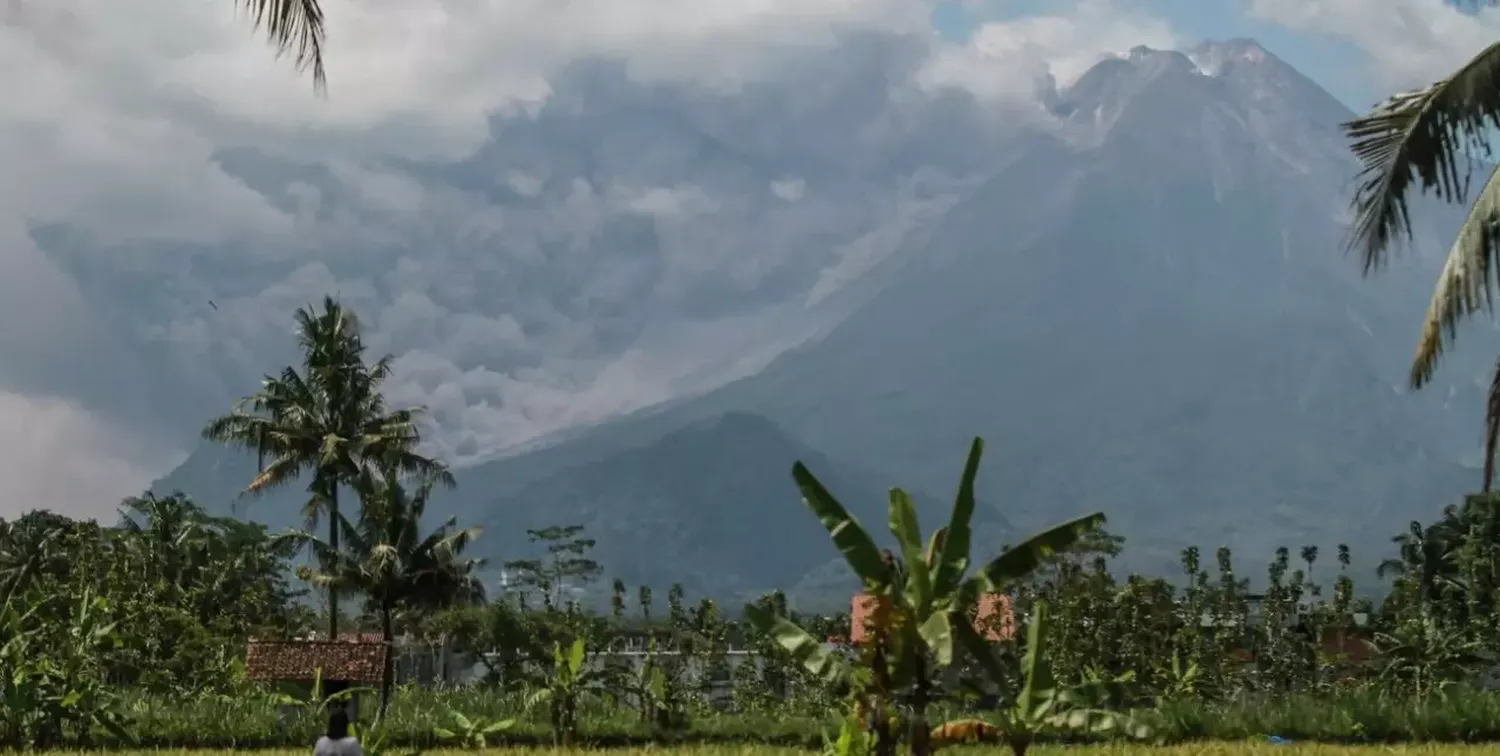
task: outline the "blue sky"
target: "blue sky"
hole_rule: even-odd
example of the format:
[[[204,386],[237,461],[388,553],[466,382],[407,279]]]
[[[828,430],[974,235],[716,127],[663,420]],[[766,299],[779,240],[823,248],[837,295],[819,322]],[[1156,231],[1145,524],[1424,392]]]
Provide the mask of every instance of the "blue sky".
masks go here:
[[[1245,12],[1243,0],[1130,0],[1120,5],[1168,20],[1191,44],[1204,40],[1223,40],[1239,37],[1253,38],[1267,49],[1319,83],[1353,110],[1363,112],[1389,93],[1378,90],[1370,80],[1365,54],[1347,42],[1326,36],[1297,33],[1275,24],[1256,19]],[[939,4],[933,14],[934,25],[948,38],[963,39],[975,25],[1056,11],[1060,3],[1048,0],[1011,0],[978,8],[950,0]]]

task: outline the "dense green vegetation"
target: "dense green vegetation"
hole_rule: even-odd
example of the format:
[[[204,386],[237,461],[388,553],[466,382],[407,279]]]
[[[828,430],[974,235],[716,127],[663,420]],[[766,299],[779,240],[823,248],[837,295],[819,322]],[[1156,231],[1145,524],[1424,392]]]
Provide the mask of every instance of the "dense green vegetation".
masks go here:
[[[0,748],[305,746],[317,733],[328,699],[246,680],[245,649],[250,638],[298,637],[316,628],[372,630],[415,646],[445,646],[482,672],[471,685],[397,685],[395,664],[387,663],[365,747],[478,747],[498,743],[754,742],[823,747],[841,753],[928,753],[937,723],[978,719],[999,725],[1007,745],[1022,754],[1033,743],[1122,739],[1170,741],[1268,736],[1343,741],[1500,740],[1500,696],[1479,689],[1500,635],[1500,496],[1479,494],[1396,537],[1383,597],[1354,596],[1349,549],[1339,545],[1330,568],[1313,545],[1271,556],[1263,593],[1253,594],[1227,549],[1182,552],[1180,576],[1112,575],[1108,561],[1124,547],[1097,513],[1056,526],[993,555],[972,536],[981,442],[976,439],[946,525],[924,539],[910,496],[893,489],[887,512],[897,550],[884,551],[837,497],[799,463],[791,475],[808,507],[881,610],[856,643],[847,616],[798,616],[777,593],[739,610],[671,588],[660,606],[648,587],[612,582],[608,609],[594,611],[576,597],[610,571],[592,558],[593,537],[574,525],[532,531],[536,555],[507,562],[507,582],[489,596],[477,578],[483,565],[463,554],[482,533],[449,520],[432,528],[423,515],[449,477],[442,464],[419,456],[417,411],[387,408],[379,391],[388,363],[366,363],[355,317],[330,300],[320,312],[298,312],[304,363],[273,376],[237,411],[212,422],[204,434],[253,449],[264,463],[251,493],[310,474],[305,530],[277,533],[237,519],[214,517],[182,495],[131,497],[112,526],[35,510],[0,528]],[[1009,596],[1018,627],[992,640],[973,620],[983,596]],[[614,651],[639,649],[636,665]],[[338,599],[362,598],[359,612]]]
[[[1488,745],[1438,744],[1414,744],[1393,746],[1347,745],[1304,743],[1239,742],[1239,743],[1186,744],[1174,746],[1157,746],[1121,743],[1043,746],[1033,751],[1038,756],[1053,756],[1064,753],[1074,756],[1137,756],[1148,753],[1158,756],[1260,756],[1265,753],[1280,756],[1355,756],[1378,753],[1400,756],[1467,756],[1487,753]],[[612,752],[620,756],[800,756],[807,753],[804,748],[743,744],[658,746],[653,744],[618,749]],[[509,755],[531,753],[532,749],[501,746],[478,751],[453,748],[437,749],[426,753],[448,756],[461,753],[479,753]],[[997,753],[993,746],[963,746],[955,752],[974,756]],[[599,753],[594,749],[581,747],[572,749],[552,749],[552,753],[562,756]],[[224,750],[203,749],[179,751],[180,756],[219,756]],[[262,756],[286,756],[305,753],[305,749],[261,750]],[[117,752],[125,756],[159,753],[142,750]]]

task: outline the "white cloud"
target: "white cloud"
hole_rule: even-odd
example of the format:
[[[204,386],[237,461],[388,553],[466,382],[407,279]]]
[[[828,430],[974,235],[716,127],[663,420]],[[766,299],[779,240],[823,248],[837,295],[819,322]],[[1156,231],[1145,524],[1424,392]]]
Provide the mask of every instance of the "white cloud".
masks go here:
[[[792,177],[771,181],[769,188],[771,193],[777,198],[787,202],[795,202],[801,199],[807,186],[804,179],[797,177]]]
[[[645,80],[733,89],[762,74],[777,58],[768,51],[832,46],[836,28],[868,26],[917,28],[920,5],[896,0],[732,0],[707,4],[690,0],[385,0],[326,0],[331,103],[318,102],[284,64],[270,61],[264,46],[247,34],[243,24],[214,3],[196,3],[181,25],[191,24],[199,44],[179,54],[153,78],[177,97],[207,95],[217,112],[288,130],[312,126],[347,131],[384,130],[392,140],[420,139],[439,154],[459,155],[488,136],[488,116],[498,110],[533,107],[551,93],[547,78],[557,66],[584,57],[601,56],[625,60],[634,75]],[[181,47],[186,29],[161,31]],[[128,18],[131,12],[122,8],[113,15]],[[94,16],[106,5],[95,0]]]
[[[670,187],[617,187],[614,192],[619,202],[631,211],[663,220],[682,219],[691,216],[713,213],[719,205],[699,187],[688,185]]]
[[[683,0],[569,0],[327,0],[330,100],[319,100],[286,60],[277,60],[228,1],[161,0],[145,11],[107,0],[75,0],[66,4],[13,1],[0,16],[0,90],[8,93],[0,112],[0,161],[8,167],[0,183],[0,205],[33,221],[83,223],[111,238],[191,238],[208,243],[292,233],[294,219],[230,176],[213,161],[214,150],[241,144],[321,156],[343,154],[463,157],[489,137],[489,115],[546,100],[556,67],[588,55],[622,58],[640,78],[732,88],[765,71],[785,50],[832,45],[835,28],[914,23],[913,5],[895,0],[738,0],[705,4]]]
[[[509,171],[506,177],[506,183],[515,192],[526,197],[536,197],[541,191],[543,184],[541,179],[529,175],[522,171]]]
[[[144,452],[136,441],[74,403],[53,397],[24,396],[0,389],[0,418],[4,419],[0,437],[0,518],[13,518],[31,509],[49,509],[66,515],[107,518],[122,498],[145,489],[160,468],[178,461],[175,457]]]
[[[1167,21],[1125,9],[1109,0],[1083,0],[1064,4],[1058,12],[981,25],[964,46],[943,50],[933,56],[919,78],[928,87],[959,87],[987,99],[1011,100],[1031,97],[1041,88],[1069,85],[1103,57],[1143,45],[1157,49],[1175,49],[1181,42]]]
[[[1384,0],[1377,9],[1360,0],[1248,0],[1251,14],[1300,32],[1312,32],[1345,39],[1368,53],[1377,83],[1393,90],[1408,90],[1424,86],[1446,75],[1500,36],[1500,9],[1485,6],[1476,15],[1462,11],[1446,0]]]
[[[139,7],[110,0],[0,4],[0,291],[0,315],[25,329],[0,329],[0,421],[13,430],[12,445],[45,438],[12,455],[0,517],[42,501],[68,512],[106,515],[175,452],[120,424],[154,420],[189,444],[200,415],[253,388],[255,377],[290,359],[290,311],[335,292],[369,322],[373,347],[399,355],[393,401],[429,404],[443,426],[433,445],[452,460],[473,460],[540,435],[707,387],[754,369],[817,324],[810,307],[883,260],[985,168],[994,124],[947,101],[940,117],[928,114],[932,94],[1030,97],[1031,73],[1071,76],[1102,53],[1169,38],[1165,25],[1089,0],[1070,11],[984,27],[968,49],[944,49],[927,27],[927,0],[326,0],[330,97],[325,101],[233,13],[231,0],[161,0]],[[897,154],[921,168],[887,166]]]

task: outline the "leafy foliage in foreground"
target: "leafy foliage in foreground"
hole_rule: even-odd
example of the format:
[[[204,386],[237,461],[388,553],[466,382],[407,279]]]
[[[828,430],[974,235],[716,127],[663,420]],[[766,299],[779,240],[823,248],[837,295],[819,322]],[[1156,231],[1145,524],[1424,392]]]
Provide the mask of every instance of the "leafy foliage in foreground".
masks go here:
[[[532,532],[547,556],[507,562],[516,579],[488,602],[463,551],[479,533],[450,522],[431,530],[421,520],[442,465],[415,456],[415,411],[386,412],[378,390],[384,362],[369,366],[336,307],[326,302],[323,322],[301,312],[304,328],[343,336],[304,342],[304,372],[288,370],[271,396],[311,375],[297,402],[264,401],[226,438],[269,454],[271,479],[297,468],[314,472],[309,513],[328,515],[328,540],[301,533],[272,536],[259,526],[211,516],[183,496],[130,498],[113,528],[35,511],[0,527],[0,748],[305,746],[319,731],[329,700],[247,682],[243,656],[249,638],[301,636],[322,620],[445,651],[440,663],[480,669],[479,679],[461,691],[402,686],[394,697],[395,663],[385,668],[380,720],[361,725],[368,749],[524,743],[756,742],[827,748],[839,756],[890,755],[901,742],[921,756],[934,749],[928,724],[961,719],[989,721],[1017,754],[1044,742],[1151,736],[1164,741],[1262,736],[1349,741],[1500,740],[1500,695],[1476,690],[1500,641],[1500,496],[1478,495],[1395,538],[1397,556],[1381,566],[1393,587],[1380,601],[1354,597],[1348,548],[1339,545],[1333,581],[1313,580],[1318,548],[1279,549],[1267,567],[1265,592],[1253,595],[1224,548],[1207,570],[1196,548],[1183,551],[1180,579],[1112,575],[1107,566],[1123,543],[1102,530],[1102,514],[1062,524],[1006,550],[970,572],[974,484],[981,444],[974,444],[948,524],[924,543],[910,497],[892,490],[888,520],[900,553],[885,551],[800,462],[792,477],[877,608],[864,640],[853,641],[849,616],[798,616],[779,593],[760,598],[739,620],[673,586],[660,613],[647,586],[637,587],[631,612],[627,586],[615,580],[608,614],[591,613],[577,598],[605,569],[588,557],[595,541],[575,525]],[[364,593],[364,615],[317,617],[290,585],[291,560],[298,547],[311,548],[314,565],[296,573],[316,586]],[[1014,608],[1009,631],[989,634],[975,624],[982,596]],[[333,506],[340,485],[357,493],[353,517]]]
[[[1500,742],[1500,695],[1459,690],[1421,704],[1392,699],[1374,690],[1359,690],[1331,697],[1304,695],[1226,703],[1188,701],[1132,713],[1163,742],[1240,741],[1276,734],[1293,741],[1391,743],[1412,742]],[[103,748],[306,748],[326,726],[324,719],[300,710],[289,714],[263,697],[248,693],[228,700],[210,696],[188,699],[125,694],[123,711],[142,735],[137,743],[102,734],[94,743]],[[838,727],[837,715],[804,707],[733,713],[704,713],[682,730],[663,734],[632,714],[598,698],[580,702],[577,744],[591,746],[663,743],[736,743],[821,748],[824,735]],[[381,728],[390,746],[427,748],[454,747],[436,732],[437,728],[455,729],[451,711],[485,724],[514,720],[513,726],[487,736],[488,746],[517,745],[551,746],[553,739],[545,706],[526,709],[524,694],[485,689],[440,691],[415,687],[399,688]],[[934,718],[966,716],[960,708],[941,705],[934,707]],[[1079,741],[1079,736],[1040,738],[1039,744]]]
[[[1477,756],[1488,753],[1488,745],[1424,744],[1389,746],[1308,744],[1302,743],[1291,744],[1255,741],[1231,743],[1197,743],[1168,746],[1131,744],[1049,745],[1037,747],[1034,756],[1202,756],[1362,756],[1380,754],[1391,756]],[[665,746],[653,745],[626,747],[611,752],[618,756],[807,756],[807,748],[761,744],[715,744],[697,743]],[[597,756],[597,750],[586,745],[569,749],[553,749],[554,756]],[[262,750],[259,756],[303,756],[306,748]],[[522,756],[521,748],[493,745],[486,753],[504,756]],[[199,749],[180,751],[181,756],[224,756],[224,749]],[[421,751],[434,756],[450,756],[467,752],[451,749]],[[993,754],[993,749],[959,748],[954,753],[967,754]],[[122,751],[121,756],[153,756],[155,751]]]
[[[1474,497],[1429,527],[1415,526],[1396,540],[1398,556],[1386,567],[1395,587],[1380,603],[1355,598],[1342,571],[1349,556],[1340,549],[1331,597],[1307,577],[1317,566],[1317,550],[1303,549],[1297,570],[1284,549],[1268,565],[1265,595],[1251,595],[1226,550],[1216,554],[1217,573],[1205,569],[1192,549],[1183,554],[1185,589],[1145,577],[1115,578],[1105,567],[1119,539],[1092,536],[1046,558],[1014,593],[1022,634],[994,645],[994,671],[959,653],[952,666],[965,684],[933,692],[931,722],[978,716],[1001,722],[1027,679],[1024,637],[1036,631],[1035,607],[1046,602],[1048,673],[1077,691],[1125,680],[1104,710],[1121,712],[1163,741],[1260,737],[1273,733],[1292,739],[1371,742],[1500,740],[1500,696],[1471,688],[1494,643],[1491,528],[1497,511],[1489,497]],[[247,524],[208,517],[185,498],[146,498],[129,501],[120,526],[107,528],[38,512],[0,527],[0,596],[5,598],[3,662],[24,674],[5,678],[0,732],[9,744],[42,746],[245,747],[303,746],[321,730],[320,714],[271,689],[245,682],[242,658],[246,637],[300,634],[319,622],[291,587],[288,542]],[[483,730],[486,743],[549,744],[566,737],[576,743],[746,742],[818,747],[841,726],[849,680],[812,671],[771,635],[722,615],[709,599],[690,603],[680,590],[668,590],[664,607],[648,591],[615,584],[608,614],[592,614],[566,596],[597,570],[567,571],[539,562],[532,578],[489,602],[440,611],[414,605],[391,614],[395,631],[454,649],[456,666],[477,662],[482,679],[459,691],[400,686],[375,736],[391,747],[435,748],[447,742],[438,731]],[[799,616],[774,594],[752,611],[800,626],[814,639],[848,632],[848,616]],[[1378,652],[1361,662],[1315,642],[1325,628],[1349,630],[1360,613],[1369,618],[1358,639]],[[1106,737],[1108,732],[1037,732],[1037,743]],[[606,652],[627,647],[641,650],[637,666],[625,666]],[[380,627],[377,611],[348,621],[360,627]],[[833,658],[858,659],[856,648],[834,646]],[[730,647],[749,654],[735,664]]]

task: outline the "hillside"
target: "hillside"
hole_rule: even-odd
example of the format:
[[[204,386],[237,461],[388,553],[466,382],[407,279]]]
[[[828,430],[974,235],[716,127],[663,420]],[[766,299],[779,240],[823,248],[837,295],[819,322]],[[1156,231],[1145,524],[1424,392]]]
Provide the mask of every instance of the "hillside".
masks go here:
[[[1479,415],[1475,383],[1489,361],[1482,349],[1460,350],[1431,389],[1412,396],[1404,390],[1405,363],[1436,265],[1432,258],[1410,257],[1372,280],[1341,254],[1352,160],[1337,126],[1351,114],[1327,93],[1253,42],[1238,39],[1182,53],[1141,48],[1101,64],[1047,100],[1055,122],[1032,135],[941,217],[928,238],[892,254],[867,274],[841,321],[745,380],[591,428],[576,428],[531,451],[464,470],[451,511],[492,524],[509,544],[531,525],[585,520],[618,555],[619,569],[659,583],[669,575],[720,582],[726,591],[795,579],[827,550],[815,525],[788,510],[762,522],[753,517],[785,489],[788,460],[814,450],[859,466],[846,475],[850,499],[877,501],[887,484],[940,494],[949,491],[969,437],[990,441],[982,492],[1022,530],[1095,508],[1110,513],[1113,529],[1129,538],[1123,568],[1171,573],[1180,547],[1231,545],[1248,575],[1257,572],[1276,546],[1351,544],[1357,565],[1373,566],[1408,519],[1426,519],[1472,486]],[[749,578],[742,571],[756,564],[743,532],[786,533],[794,561]],[[212,452],[200,452],[166,482],[194,493],[226,491]],[[806,444],[783,442],[741,413],[762,417]],[[1431,239],[1445,239],[1450,212],[1426,229]],[[744,452],[726,452],[743,433]]]
[[[986,488],[1023,529],[1094,508],[1109,511],[1116,530],[1130,538],[1124,566],[1156,573],[1169,572],[1182,545],[1232,546],[1253,573],[1277,546],[1351,544],[1358,564],[1370,567],[1409,518],[1427,518],[1471,487],[1478,422],[1471,378],[1483,375],[1484,354],[1458,354],[1444,371],[1447,384],[1408,396],[1402,383],[1409,346],[1431,280],[1417,258],[1368,281],[1341,251],[1346,183],[1353,168],[1337,126],[1350,112],[1255,44],[1239,41],[1183,53],[1142,50],[1095,67],[1053,105],[1074,128],[1049,148],[1035,147],[949,212],[927,249],[904,260],[898,276],[825,337],[782,356],[759,374],[697,399],[641,415],[495,467],[488,475],[590,455],[698,417],[735,409],[764,413],[816,447],[926,489],[943,484],[971,434],[991,441]]]
[[[828,537],[802,502],[788,472],[799,459],[880,539],[886,542],[886,481],[876,474],[834,461],[806,446],[766,419],[748,413],[731,413],[693,423],[650,442],[576,467],[558,470],[510,488],[490,487],[473,471],[459,470],[457,490],[440,494],[437,507],[487,531],[474,550],[497,567],[504,560],[541,555],[527,541],[526,530],[581,523],[598,544],[592,556],[605,566],[605,579],[660,588],[680,582],[690,594],[744,599],[772,589],[794,590],[801,604],[820,606],[845,601],[856,585],[829,545]],[[239,512],[280,527],[296,524],[298,491],[283,491],[238,507]],[[996,548],[1013,533],[1001,512],[984,505],[976,518],[980,542]],[[209,479],[178,476],[159,482],[158,490],[185,490],[201,500],[228,500],[233,494],[211,495]],[[951,501],[945,488],[940,497],[913,491],[927,528],[945,520]],[[252,472],[245,455],[225,451],[219,478],[232,468]],[[956,483],[961,461],[956,459],[951,475]]]

